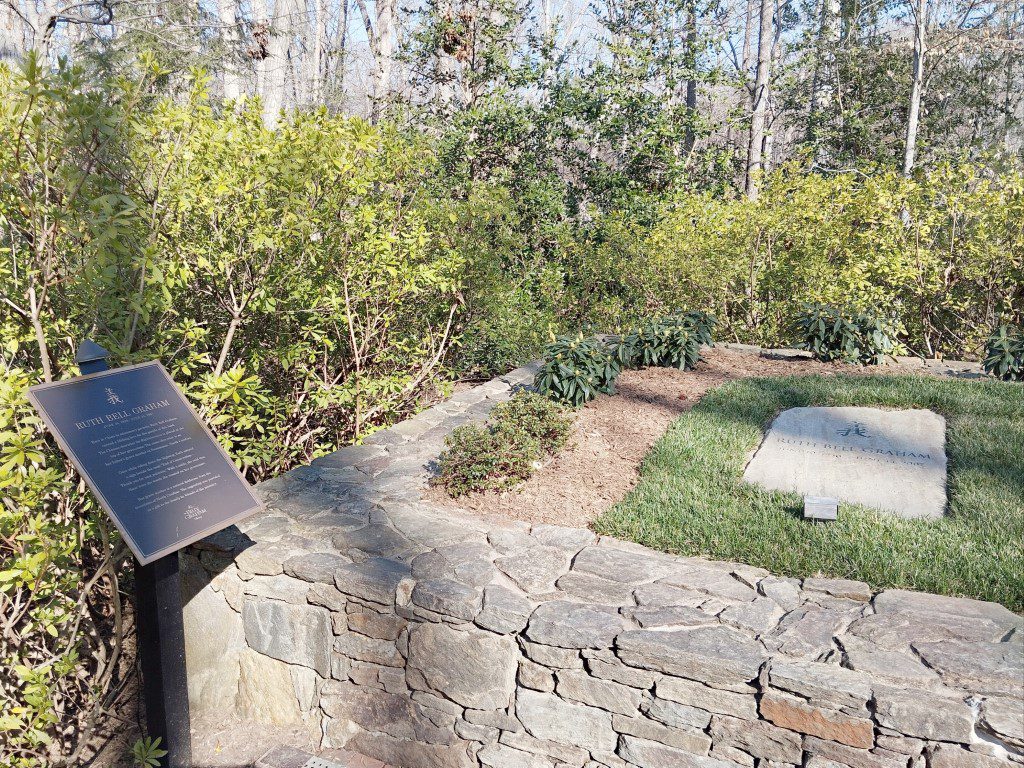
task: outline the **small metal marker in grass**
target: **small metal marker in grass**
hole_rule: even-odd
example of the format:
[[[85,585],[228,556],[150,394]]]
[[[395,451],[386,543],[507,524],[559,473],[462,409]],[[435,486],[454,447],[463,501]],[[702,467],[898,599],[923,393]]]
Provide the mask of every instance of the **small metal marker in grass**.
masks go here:
[[[837,520],[839,500],[831,498],[808,495],[804,497],[804,519],[815,521],[832,521]]]

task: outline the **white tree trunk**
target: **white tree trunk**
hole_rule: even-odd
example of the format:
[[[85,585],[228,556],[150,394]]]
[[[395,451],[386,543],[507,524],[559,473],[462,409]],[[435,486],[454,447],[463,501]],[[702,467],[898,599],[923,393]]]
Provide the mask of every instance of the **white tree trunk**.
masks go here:
[[[758,178],[763,166],[763,149],[769,90],[770,67],[774,45],[773,24],[774,0],[761,0],[758,40],[758,52],[754,88],[745,182],[745,192],[750,199],[756,199],[758,195]]]
[[[270,21],[270,34],[267,50],[267,57],[262,61],[263,77],[262,87],[263,107],[263,121],[269,127],[276,127],[282,109],[286,103],[286,96],[289,65],[289,52],[294,32],[294,23],[299,9],[297,0],[275,0],[272,14],[268,14]]]
[[[242,75],[240,71],[241,61],[241,37],[238,16],[238,0],[218,0],[217,5],[218,16],[221,27],[220,36],[224,49],[223,72],[223,97],[227,100],[236,100],[244,94],[244,87]]]
[[[915,37],[912,70],[912,84],[906,129],[906,137],[903,167],[902,171],[904,175],[910,175],[915,161],[917,137],[920,117],[920,108],[924,76],[924,68],[926,52],[926,36],[928,5],[926,0],[917,0],[914,9]]]
[[[840,0],[822,0],[818,33],[815,49],[815,66],[812,84],[811,102],[807,133],[808,139],[814,144],[815,162],[819,165],[827,161],[827,142],[823,140],[830,111],[834,108],[838,87],[837,54],[840,43]]]

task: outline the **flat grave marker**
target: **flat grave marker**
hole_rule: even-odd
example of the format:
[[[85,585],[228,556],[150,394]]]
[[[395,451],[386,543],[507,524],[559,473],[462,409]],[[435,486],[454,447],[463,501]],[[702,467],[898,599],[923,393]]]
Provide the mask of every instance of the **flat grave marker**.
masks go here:
[[[941,518],[945,511],[947,463],[945,448],[945,418],[927,409],[893,410],[858,407],[801,407],[783,411],[772,423],[761,445],[747,466],[743,476],[744,480],[768,489],[799,493],[808,496],[828,497],[885,511],[906,518]]]

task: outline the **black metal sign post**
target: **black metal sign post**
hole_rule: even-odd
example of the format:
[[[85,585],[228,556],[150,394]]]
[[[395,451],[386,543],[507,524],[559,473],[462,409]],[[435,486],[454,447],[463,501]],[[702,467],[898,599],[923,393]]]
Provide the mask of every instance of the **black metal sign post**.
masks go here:
[[[164,368],[155,361],[110,370],[107,350],[88,340],[82,342],[76,357],[82,376],[30,387],[28,396],[59,444],[72,461],[135,555],[136,626],[148,732],[168,753],[162,762],[164,768],[192,768],[192,761],[181,588],[178,550],[256,512],[262,506],[237,468]]]
[[[185,656],[185,642],[178,555],[176,551],[145,565],[134,559],[137,645],[142,679],[147,735],[152,738],[158,738],[167,755],[162,762],[166,768],[192,768],[191,734]],[[107,350],[87,340],[81,344],[75,358],[83,375],[109,370]]]

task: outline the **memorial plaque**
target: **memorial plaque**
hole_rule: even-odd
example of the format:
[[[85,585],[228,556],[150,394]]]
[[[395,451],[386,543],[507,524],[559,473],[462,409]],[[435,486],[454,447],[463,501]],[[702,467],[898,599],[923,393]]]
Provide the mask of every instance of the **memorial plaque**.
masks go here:
[[[65,453],[69,456],[142,564],[147,564],[223,528],[257,511],[261,505],[244,478],[159,362],[155,361],[31,387],[29,397]]]
[[[946,503],[945,419],[929,410],[890,410],[854,407],[801,407],[784,411],[776,418],[744,473],[744,480],[769,489],[832,498],[889,512],[908,518],[939,518],[944,514]]]

